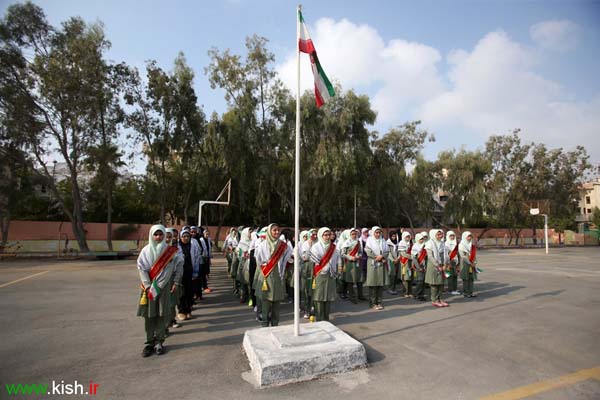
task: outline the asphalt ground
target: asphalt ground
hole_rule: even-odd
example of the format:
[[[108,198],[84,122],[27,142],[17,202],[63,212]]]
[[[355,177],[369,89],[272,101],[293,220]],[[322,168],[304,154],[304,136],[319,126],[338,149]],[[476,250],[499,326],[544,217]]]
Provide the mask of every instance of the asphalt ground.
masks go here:
[[[600,248],[554,248],[547,257],[542,250],[485,250],[478,253],[479,265],[484,271],[475,285],[477,299],[467,299],[460,296],[445,296],[451,307],[436,309],[429,304],[384,294],[384,311],[369,310],[365,303],[334,302],[331,322],[365,344],[369,362],[368,368],[348,373],[276,388],[254,389],[242,376],[250,368],[241,347],[244,331],[258,327],[251,309],[233,297],[223,258],[215,258],[210,283],[215,291],[204,298],[193,311],[194,318],[172,333],[165,343],[167,352],[162,356],[140,357],[145,337],[143,319],[135,316],[139,292],[139,280],[134,260],[106,261],[14,260],[0,262],[0,398],[16,398],[8,395],[4,385],[79,381],[87,389],[89,380],[98,385],[96,399],[328,399],[340,396],[345,399],[600,399],[600,368],[600,348]],[[293,324],[292,304],[284,304],[282,308],[282,324]],[[42,398],[80,397],[53,395]]]

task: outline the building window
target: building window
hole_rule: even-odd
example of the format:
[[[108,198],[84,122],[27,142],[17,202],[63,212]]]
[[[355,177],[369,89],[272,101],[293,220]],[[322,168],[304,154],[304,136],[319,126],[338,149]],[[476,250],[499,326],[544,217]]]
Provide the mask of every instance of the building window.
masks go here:
[[[440,198],[439,198],[441,202],[447,202],[448,200],[448,196],[446,195],[441,195]]]
[[[587,209],[587,213],[590,214],[592,214],[592,210],[591,209]]]
[[[586,204],[591,204],[591,201],[590,196],[586,196]]]

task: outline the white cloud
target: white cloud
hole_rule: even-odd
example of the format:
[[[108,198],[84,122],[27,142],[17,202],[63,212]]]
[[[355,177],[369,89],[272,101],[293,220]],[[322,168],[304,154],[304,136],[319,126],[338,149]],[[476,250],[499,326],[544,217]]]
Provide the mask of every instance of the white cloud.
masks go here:
[[[581,29],[577,24],[569,20],[551,20],[538,23],[530,27],[530,35],[533,41],[545,48],[558,51],[566,51],[575,48],[578,43]]]
[[[327,18],[318,20],[311,34],[319,55],[320,60],[327,75],[334,81],[339,81],[345,90],[353,88],[363,92],[371,88],[377,88],[372,99],[374,107],[378,112],[380,121],[395,121],[398,117],[397,112],[401,110],[408,119],[407,110],[415,105],[415,99],[425,100],[430,96],[444,90],[435,64],[441,60],[441,54],[435,49],[427,45],[396,39],[386,44],[375,29],[367,25],[358,25],[344,19],[338,22]],[[295,92],[297,79],[296,72],[296,55],[292,52],[278,69],[281,79]],[[307,55],[302,55],[301,66],[301,92],[313,88],[312,75]]]
[[[338,22],[330,19],[320,19],[311,32],[325,70],[331,78],[340,82],[345,90],[351,89],[370,94],[373,108],[379,113],[377,127],[383,130],[410,120],[419,119],[441,139],[439,145],[459,147],[467,143],[474,147],[482,145],[491,134],[504,134],[521,127],[523,139],[545,143],[551,147],[564,147],[570,149],[579,144],[585,145],[595,162],[600,161],[600,143],[592,139],[600,133],[600,93],[588,101],[574,101],[577,97],[556,82],[546,78],[538,72],[539,60],[537,50],[512,40],[505,31],[488,32],[472,49],[456,49],[448,53],[444,60],[438,50],[425,44],[411,42],[398,38],[385,42],[375,29],[367,25],[358,25],[344,19]],[[278,69],[282,80],[290,87],[295,89],[296,77],[296,60],[293,52]],[[312,88],[312,77],[308,59],[302,56],[302,91]]]

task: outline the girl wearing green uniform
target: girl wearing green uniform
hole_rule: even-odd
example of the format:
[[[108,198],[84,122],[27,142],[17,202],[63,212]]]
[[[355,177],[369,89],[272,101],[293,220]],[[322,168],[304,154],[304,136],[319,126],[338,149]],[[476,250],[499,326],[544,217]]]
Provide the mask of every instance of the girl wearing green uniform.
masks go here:
[[[317,233],[316,229],[311,229],[309,232],[309,239],[305,241],[300,249],[303,263],[303,268],[301,278],[304,283],[304,319],[309,319],[313,312],[312,285],[312,279],[314,264],[310,257],[312,247],[317,241]]]
[[[458,295],[462,294],[458,290],[458,285],[457,287],[459,264],[458,245],[455,232],[451,231],[446,232],[445,251],[447,291],[453,295]]]
[[[396,290],[397,285],[400,275],[400,258],[398,250],[398,235],[397,231],[393,230],[389,232],[389,237],[387,243],[389,251],[388,260],[389,281],[388,292],[391,295],[397,295],[398,293]]]
[[[332,233],[330,229],[326,227],[321,227],[317,233],[318,241],[311,248],[310,253],[310,257],[314,264],[313,277],[313,301],[315,309],[315,316],[317,321],[329,321],[330,307],[336,296],[336,277],[338,265],[340,261],[339,254],[334,243],[331,240]]]
[[[474,289],[474,282],[477,278],[477,270],[476,266],[477,262],[476,257],[476,250],[471,232],[467,231],[462,234],[461,241],[459,245],[460,263],[460,270],[461,278],[463,281],[463,295],[467,298],[472,298],[477,296],[473,293]]]
[[[240,298],[240,303],[244,303],[247,302],[250,294],[249,292],[251,284],[249,280],[250,272],[249,270],[250,266],[250,247],[252,238],[251,237],[251,228],[244,228],[237,248],[237,255],[239,262],[237,270],[237,275],[236,279],[239,283],[241,289]]]
[[[404,292],[405,292],[403,297],[408,298],[413,298],[412,291],[413,270],[412,267],[412,255],[411,253],[412,249],[411,234],[406,231],[402,233],[402,240],[398,244],[398,251],[400,258],[400,265],[401,271],[402,281],[404,285]]]
[[[292,255],[292,249],[290,245],[283,241],[279,240],[280,232],[280,227],[276,224],[270,224],[267,229],[266,238],[255,250],[255,255],[257,263],[257,272],[261,277],[260,295],[262,298],[262,327],[278,326],[280,313],[280,302],[284,299],[285,291],[284,273],[287,265]],[[269,266],[273,268],[268,270]]]
[[[430,231],[430,240],[424,245],[427,253],[427,265],[425,279],[425,283],[429,284],[431,289],[431,302],[434,307],[447,307],[450,305],[442,300],[442,294],[444,282],[443,277],[445,264],[444,259],[444,245],[443,240],[444,234],[442,230],[436,229]]]
[[[418,233],[415,238],[415,242],[412,247],[412,262],[414,273],[414,279],[416,282],[415,298],[419,301],[425,301],[426,299],[424,295],[424,284],[426,265],[426,252],[424,249],[425,242],[427,235],[422,233]]]
[[[383,238],[382,229],[375,225],[371,230],[371,234],[367,240],[365,250],[368,258],[367,263],[367,278],[364,286],[369,286],[369,292],[370,308],[377,310],[384,310],[382,303],[383,291],[383,287],[389,284],[389,274],[386,266],[389,250],[386,242]]]
[[[359,262],[363,252],[361,241],[359,239],[359,233],[358,229],[354,228],[348,232],[341,249],[341,256],[343,265],[342,272],[346,286],[347,292],[349,293],[350,301],[355,304],[358,302],[357,294],[354,289],[355,285],[359,286],[363,282],[362,271]]]

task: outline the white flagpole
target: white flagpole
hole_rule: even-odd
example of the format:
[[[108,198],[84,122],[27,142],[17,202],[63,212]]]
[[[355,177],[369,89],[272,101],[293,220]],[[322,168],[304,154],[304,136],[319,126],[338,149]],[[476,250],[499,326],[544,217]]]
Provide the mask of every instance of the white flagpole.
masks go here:
[[[299,314],[300,298],[300,276],[299,265],[300,251],[299,246],[300,242],[299,233],[300,225],[299,223],[300,209],[299,205],[300,201],[300,115],[300,52],[299,48],[300,30],[300,26],[299,13],[302,5],[298,5],[296,14],[297,30],[297,36],[295,45],[297,50],[297,84],[296,107],[295,153],[295,198],[294,205],[295,233],[294,262],[294,336],[298,337],[300,335],[299,328],[299,324],[300,318]]]

